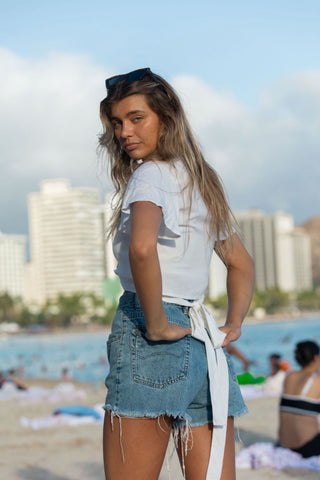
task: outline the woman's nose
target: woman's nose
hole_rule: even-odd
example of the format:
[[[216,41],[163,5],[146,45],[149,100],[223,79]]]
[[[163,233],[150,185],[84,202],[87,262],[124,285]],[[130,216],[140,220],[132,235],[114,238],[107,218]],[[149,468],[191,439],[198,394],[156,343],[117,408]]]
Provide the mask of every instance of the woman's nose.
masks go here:
[[[132,127],[129,122],[124,122],[122,123],[121,132],[121,136],[122,138],[126,138],[132,136]]]

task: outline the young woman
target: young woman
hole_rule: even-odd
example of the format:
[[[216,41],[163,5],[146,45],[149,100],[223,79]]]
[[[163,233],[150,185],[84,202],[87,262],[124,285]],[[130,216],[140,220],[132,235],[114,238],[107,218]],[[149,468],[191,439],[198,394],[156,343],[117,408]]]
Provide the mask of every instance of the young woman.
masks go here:
[[[315,342],[309,341],[297,343],[295,351],[295,358],[299,365],[302,367],[300,371],[295,371],[288,374],[285,380],[284,385],[283,392],[280,403],[280,417],[279,444],[284,447],[299,453],[304,457],[310,457],[316,455],[320,455],[320,436],[318,420],[318,416],[320,413],[320,376],[319,372],[320,364],[320,354],[319,347]]]
[[[184,475],[187,480],[235,479],[235,463],[233,417],[245,413],[246,409],[234,374],[228,365],[222,347],[240,336],[242,323],[251,301],[254,280],[253,263],[232,227],[232,216],[217,174],[204,159],[194,138],[177,95],[166,81],[146,68],[106,80],[107,96],[101,103],[100,113],[104,131],[100,138],[100,145],[106,149],[111,167],[111,177],[115,186],[117,199],[110,231],[114,236],[113,246],[118,265],[116,270],[124,290],[113,323],[108,345],[110,372],[106,379],[108,391],[105,405],[104,444],[105,475],[107,480],[157,480],[160,472],[172,430]],[[219,330],[202,302],[207,286],[210,260],[214,248],[227,265],[229,306],[225,325]]]

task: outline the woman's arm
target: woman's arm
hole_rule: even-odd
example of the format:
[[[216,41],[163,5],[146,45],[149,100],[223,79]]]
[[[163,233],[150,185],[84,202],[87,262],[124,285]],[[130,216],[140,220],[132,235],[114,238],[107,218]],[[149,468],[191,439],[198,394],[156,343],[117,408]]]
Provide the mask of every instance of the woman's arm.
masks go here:
[[[162,280],[157,248],[157,244],[158,234],[162,218],[162,209],[151,202],[139,201],[131,204],[131,235],[129,249],[129,257],[132,275],[138,297],[142,307],[145,319],[147,331],[147,337],[151,340],[176,340],[185,336],[191,333],[191,329],[181,327],[175,324],[169,324],[162,303]]]
[[[241,334],[241,326],[251,302],[254,288],[254,265],[252,260],[238,236],[234,233],[233,240],[233,249],[230,241],[225,241],[223,253],[220,257],[227,267],[227,284],[228,306],[227,316],[225,325],[220,329],[227,334],[223,344],[223,347],[230,342],[236,340]]]

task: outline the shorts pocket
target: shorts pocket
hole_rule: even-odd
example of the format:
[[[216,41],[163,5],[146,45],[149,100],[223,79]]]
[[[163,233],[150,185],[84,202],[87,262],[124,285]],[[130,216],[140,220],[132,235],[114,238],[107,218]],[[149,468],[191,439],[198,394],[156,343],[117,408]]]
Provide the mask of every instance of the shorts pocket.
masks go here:
[[[139,326],[136,329],[131,331],[131,343],[130,347],[131,353],[131,364],[133,381],[151,387],[160,389],[185,379],[188,375],[190,355],[190,335],[176,341],[149,341],[144,335],[144,328]]]

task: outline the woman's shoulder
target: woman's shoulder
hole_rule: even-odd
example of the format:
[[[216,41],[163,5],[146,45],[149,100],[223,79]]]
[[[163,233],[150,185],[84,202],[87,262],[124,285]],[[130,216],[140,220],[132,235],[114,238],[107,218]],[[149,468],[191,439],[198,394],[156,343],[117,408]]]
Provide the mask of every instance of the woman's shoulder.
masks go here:
[[[177,191],[181,190],[178,187],[182,175],[183,165],[181,161],[161,161],[149,160],[151,161],[144,162],[135,170],[132,176],[132,181],[142,181],[150,184],[160,188],[164,188],[173,191]]]
[[[184,166],[182,161],[178,159],[168,161],[164,160],[155,160],[141,161],[141,165],[136,169],[134,173],[140,172],[149,172],[149,171],[162,173],[160,172],[172,172]]]
[[[296,379],[299,374],[299,372],[297,371],[291,371],[293,372],[288,372],[285,377],[285,383],[290,383]]]
[[[308,381],[311,380],[310,374],[306,374],[305,372],[301,371],[295,371],[287,374],[284,383],[284,394],[299,395]],[[313,393],[316,391],[320,393],[320,374],[317,373],[312,375],[312,389]]]
[[[301,371],[294,371],[286,374],[284,381],[283,388],[284,386],[284,393],[293,393],[292,389],[293,390],[296,390],[296,386],[301,382]]]

